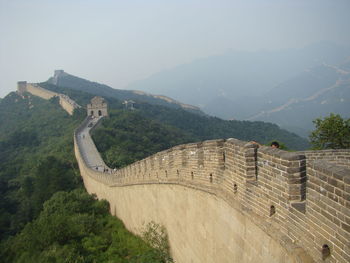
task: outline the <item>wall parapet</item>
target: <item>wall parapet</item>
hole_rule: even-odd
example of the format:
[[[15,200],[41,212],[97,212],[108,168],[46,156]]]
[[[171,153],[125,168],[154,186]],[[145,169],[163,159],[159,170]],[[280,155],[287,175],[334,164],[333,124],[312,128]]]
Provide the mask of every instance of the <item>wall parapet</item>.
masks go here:
[[[325,150],[306,151],[300,152],[304,154],[305,154],[308,160],[323,160],[334,164],[338,166],[344,166],[350,168],[350,149],[329,149]]]
[[[75,150],[82,176],[88,176],[108,188],[115,188],[139,185],[169,184],[179,185],[211,194],[221,199],[250,218],[254,218],[256,225],[271,235],[288,249],[305,251],[314,261],[319,262],[326,258],[331,262],[350,262],[349,246],[350,234],[350,169],[343,166],[334,166],[340,160],[345,160],[349,150],[341,150],[321,152],[287,152],[234,139],[206,141],[175,146],[115,171],[109,167],[108,172],[98,172],[85,164],[79,137],[75,134]],[[76,132],[82,131],[89,121],[88,118]],[[91,186],[86,185],[88,192],[95,192]],[[329,256],[324,253],[325,247],[330,250]]]

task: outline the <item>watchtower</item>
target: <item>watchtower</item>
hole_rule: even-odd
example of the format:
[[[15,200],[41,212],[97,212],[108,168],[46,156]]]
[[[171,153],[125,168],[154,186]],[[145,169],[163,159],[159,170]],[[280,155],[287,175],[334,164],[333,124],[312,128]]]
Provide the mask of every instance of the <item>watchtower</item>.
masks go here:
[[[54,75],[52,79],[53,80],[51,80],[54,85],[59,85],[59,79],[60,77],[65,75],[66,73],[65,74],[64,70],[56,70],[54,71]]]
[[[17,92],[20,94],[22,94],[27,91],[27,81],[18,81],[17,84]]]
[[[95,97],[91,99],[91,103],[89,104],[87,104],[87,115],[98,117],[103,116],[108,116],[107,103],[104,99],[104,98],[97,96],[95,96]]]
[[[63,74],[64,74],[64,70],[55,70],[54,73],[54,77],[57,77]]]

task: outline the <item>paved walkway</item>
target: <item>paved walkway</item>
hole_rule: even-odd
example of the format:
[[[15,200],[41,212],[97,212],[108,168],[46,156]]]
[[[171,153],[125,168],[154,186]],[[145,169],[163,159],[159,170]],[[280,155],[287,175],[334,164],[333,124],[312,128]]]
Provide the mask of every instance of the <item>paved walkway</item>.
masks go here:
[[[102,172],[106,170],[106,169],[110,170],[101,157],[90,135],[90,131],[97,123],[99,121],[103,118],[101,117],[97,117],[99,118],[89,118],[85,125],[77,134],[77,140],[80,151],[85,162],[88,166],[92,168]]]

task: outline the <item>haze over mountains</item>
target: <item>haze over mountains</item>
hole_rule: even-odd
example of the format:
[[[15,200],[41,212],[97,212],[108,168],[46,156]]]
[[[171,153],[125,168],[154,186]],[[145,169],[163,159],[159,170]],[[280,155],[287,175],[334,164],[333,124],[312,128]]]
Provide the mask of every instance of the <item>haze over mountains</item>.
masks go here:
[[[75,90],[87,92],[95,95],[116,98],[120,100],[131,100],[142,101],[158,105],[162,105],[167,106],[173,108],[182,108],[188,111],[194,112],[198,114],[203,114],[198,107],[190,105],[184,104],[175,100],[165,96],[155,95],[140,91],[134,91],[118,89],[114,89],[106,85],[95,82],[90,81],[70,74],[61,70],[56,70],[54,76],[49,78],[47,82],[57,86],[68,88]]]
[[[199,141],[223,138],[235,138],[248,141],[254,140],[263,143],[268,143],[273,140],[277,140],[284,143],[289,149],[302,150],[309,147],[308,141],[295,134],[282,129],[274,124],[257,121],[245,121],[233,120],[229,121],[214,117],[205,114],[197,108],[190,105],[183,104],[166,97],[160,97],[136,91],[114,89],[106,85],[97,83],[74,76],[59,69],[47,82],[40,83],[39,85],[44,88],[67,95],[76,101],[81,105],[86,105],[90,100],[92,95],[97,95],[102,96],[110,102],[110,110],[114,107],[125,109],[127,107],[121,105],[124,100],[135,100],[135,108],[137,112],[147,118],[150,118],[168,125],[179,128],[196,136],[195,141]],[[115,99],[120,102],[115,105]]]
[[[200,107],[206,113],[226,119],[238,119],[261,120],[276,123],[303,136],[307,136],[309,130],[313,128],[312,119],[334,112],[349,118],[350,110],[350,72],[349,68],[350,48],[326,42],[308,46],[302,49],[293,49],[274,51],[244,52],[231,51],[224,54],[201,59],[155,74],[148,78],[137,82],[127,87],[129,89],[146,91],[151,93],[169,96],[179,101]]]

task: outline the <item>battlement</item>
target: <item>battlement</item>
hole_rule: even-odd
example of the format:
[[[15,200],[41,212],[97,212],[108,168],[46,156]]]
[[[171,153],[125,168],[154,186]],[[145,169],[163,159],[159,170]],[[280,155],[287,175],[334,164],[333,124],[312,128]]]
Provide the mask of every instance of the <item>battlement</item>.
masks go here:
[[[99,198],[105,198],[111,202],[112,206],[115,201],[111,194],[121,188],[142,185],[151,189],[150,185],[175,185],[185,187],[191,191],[200,191],[225,201],[231,207],[239,211],[252,221],[275,240],[292,253],[302,252],[305,257],[319,262],[327,258],[328,262],[350,262],[349,246],[350,234],[350,150],[340,150],[288,152],[233,139],[223,140],[216,140],[180,145],[158,153],[118,170],[106,167],[105,172],[98,172],[85,164],[83,150],[83,141],[76,136],[85,126],[81,126],[76,132],[75,139],[75,151],[86,188],[91,193],[96,193]],[[129,207],[133,212],[134,208]]]

